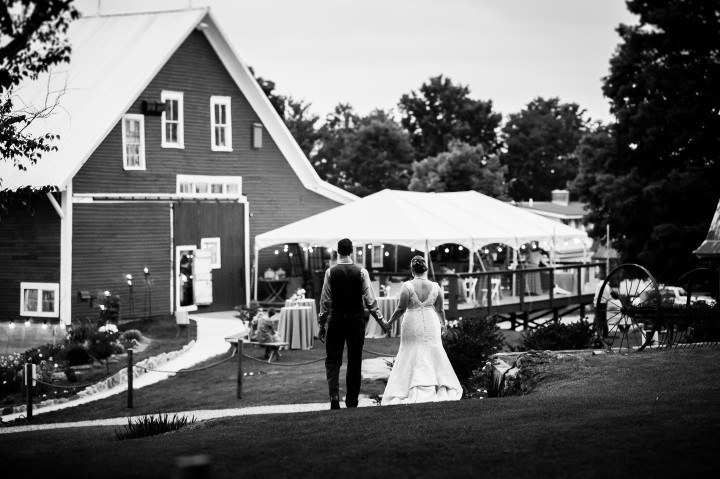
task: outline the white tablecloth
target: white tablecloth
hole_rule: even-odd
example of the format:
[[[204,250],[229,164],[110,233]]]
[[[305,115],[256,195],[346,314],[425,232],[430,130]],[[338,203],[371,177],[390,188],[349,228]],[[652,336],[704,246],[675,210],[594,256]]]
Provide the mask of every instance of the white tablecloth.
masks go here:
[[[313,338],[314,326],[316,319],[312,314],[312,308],[308,306],[293,306],[291,307],[282,307],[280,313],[280,319],[278,327],[278,331],[284,342],[289,343],[288,349],[309,349],[313,347]]]
[[[399,302],[399,298],[392,296],[394,297],[378,297],[377,300],[379,309],[386,321],[389,321]],[[368,338],[381,338],[388,336],[381,331],[383,330],[371,314],[368,320],[365,337]],[[401,327],[401,319],[398,319],[392,326],[392,328],[389,334],[390,337],[395,337],[400,335]]]
[[[311,315],[313,319],[313,336],[317,338],[319,330],[319,325],[317,321],[317,308],[315,300],[313,299],[291,300],[289,299],[284,302],[286,307],[298,306],[302,306],[311,307]]]

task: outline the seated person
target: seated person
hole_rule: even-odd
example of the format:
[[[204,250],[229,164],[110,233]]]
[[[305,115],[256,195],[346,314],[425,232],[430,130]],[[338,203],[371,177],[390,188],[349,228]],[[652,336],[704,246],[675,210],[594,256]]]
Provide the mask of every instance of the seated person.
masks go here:
[[[275,309],[271,307],[266,314],[261,311],[256,318],[258,319],[256,336],[254,340],[261,343],[281,342],[282,340],[277,331],[278,319],[271,319],[275,314]]]

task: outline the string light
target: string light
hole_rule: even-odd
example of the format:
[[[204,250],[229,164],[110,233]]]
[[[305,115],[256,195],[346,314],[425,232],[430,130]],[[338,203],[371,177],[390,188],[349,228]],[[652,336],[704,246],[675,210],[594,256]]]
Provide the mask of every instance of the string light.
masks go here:
[[[12,329],[16,328],[15,327],[15,323],[14,322],[10,322],[9,324],[9,328]]]
[[[449,253],[450,249],[449,251],[449,248],[446,247],[444,250],[445,253]]]
[[[276,248],[276,250],[274,250],[274,254],[277,255],[279,254],[279,252]]]
[[[457,248],[461,251],[464,249],[462,245],[461,245]]]
[[[386,257],[389,256],[389,252],[386,251],[384,254]]]
[[[26,320],[25,323],[24,323],[26,327],[29,327],[30,325],[31,324],[29,320]]]

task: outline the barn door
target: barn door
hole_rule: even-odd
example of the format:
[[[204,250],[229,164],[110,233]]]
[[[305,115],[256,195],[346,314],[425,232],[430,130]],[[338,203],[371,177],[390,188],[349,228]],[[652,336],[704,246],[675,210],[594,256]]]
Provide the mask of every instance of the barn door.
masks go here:
[[[195,268],[193,277],[194,283],[195,299],[196,305],[210,305],[213,301],[212,268],[212,251],[204,249],[195,250],[194,264]]]

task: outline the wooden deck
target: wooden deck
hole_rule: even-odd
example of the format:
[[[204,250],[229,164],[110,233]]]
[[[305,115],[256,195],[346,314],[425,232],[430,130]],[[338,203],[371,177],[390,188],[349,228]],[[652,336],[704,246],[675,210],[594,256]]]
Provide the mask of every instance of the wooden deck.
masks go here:
[[[568,314],[585,316],[586,308],[592,305],[596,286],[603,280],[596,278],[597,268],[600,264],[594,263],[559,267],[455,274],[447,275],[436,275],[437,281],[444,285],[446,292],[446,318],[451,319],[484,315],[497,315],[501,321],[510,321],[512,329],[520,325],[525,329],[536,327],[550,320],[556,321]],[[469,288],[474,283],[474,289]]]

